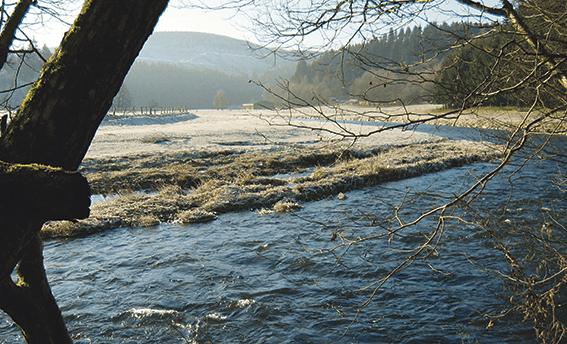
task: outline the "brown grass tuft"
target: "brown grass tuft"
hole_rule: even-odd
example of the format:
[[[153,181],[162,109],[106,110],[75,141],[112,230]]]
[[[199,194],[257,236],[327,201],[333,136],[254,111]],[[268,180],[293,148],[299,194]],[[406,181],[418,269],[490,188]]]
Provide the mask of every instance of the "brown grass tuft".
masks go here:
[[[488,161],[498,157],[496,148],[477,142],[447,140],[439,142],[428,142],[407,146],[386,148],[372,152],[349,151],[344,149],[323,148],[314,151],[311,147],[257,152],[234,152],[189,154],[182,152],[153,155],[133,155],[101,159],[86,160],[81,170],[88,180],[94,193],[119,195],[111,200],[91,206],[91,218],[76,223],[66,222],[53,222],[46,225],[43,231],[44,237],[80,235],[121,226],[154,226],[162,222],[178,221],[182,223],[192,223],[214,220],[218,214],[241,210],[262,209],[259,213],[289,212],[300,208],[299,202],[318,200],[379,183],[407,178],[480,161]],[[312,169],[310,176],[296,176]]]

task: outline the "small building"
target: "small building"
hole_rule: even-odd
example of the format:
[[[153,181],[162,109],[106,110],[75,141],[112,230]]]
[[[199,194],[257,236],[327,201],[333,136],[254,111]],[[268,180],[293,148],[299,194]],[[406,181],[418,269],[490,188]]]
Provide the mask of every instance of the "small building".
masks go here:
[[[259,102],[243,104],[241,109],[244,110],[263,110],[261,109],[268,110],[275,110],[276,108],[275,104],[271,102],[267,101],[259,101]]]

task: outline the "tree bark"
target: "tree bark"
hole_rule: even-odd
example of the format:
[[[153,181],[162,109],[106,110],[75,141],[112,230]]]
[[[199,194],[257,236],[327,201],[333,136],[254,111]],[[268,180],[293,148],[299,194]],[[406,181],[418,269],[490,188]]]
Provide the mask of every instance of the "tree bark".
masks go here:
[[[29,246],[16,271],[19,281],[15,284],[10,277],[0,281],[0,306],[15,322],[20,328],[27,343],[58,344],[72,343],[59,309],[50,289],[43,264],[42,245],[41,237],[37,233]]]
[[[86,180],[77,172],[67,172],[63,170],[39,165],[31,165],[9,164],[0,162],[0,260],[3,272],[0,277],[0,281],[7,279],[23,254],[23,250],[28,244],[39,232],[44,221],[49,220],[64,220],[89,217],[90,189]]]
[[[80,164],[100,123],[106,114],[128,71],[166,6],[169,0],[87,0],[75,22],[64,38],[60,46],[42,69],[40,76],[22,103],[16,115],[0,138],[0,160],[10,163],[30,164],[35,163],[58,167],[71,171],[76,170]],[[20,327],[28,343],[67,343],[71,341],[60,334],[67,332],[63,321],[51,294],[43,269],[43,258],[37,244],[37,237],[44,219],[40,219],[32,212],[22,207],[15,215],[16,220],[6,224],[0,217],[0,292],[3,296],[0,305]],[[11,281],[10,275],[16,265],[24,283],[18,286]],[[41,308],[49,311],[33,313]],[[40,215],[47,210],[38,210]]]
[[[41,70],[40,78],[28,93],[15,116],[0,139],[0,160],[15,163],[39,163],[51,166],[61,167],[67,170],[76,170],[85,154],[100,123],[106,114],[128,71],[167,4],[167,0],[92,0],[86,2],[75,22],[63,39],[61,44]]]
[[[10,47],[15,37],[15,33],[22,21],[32,3],[35,3],[35,1],[29,0],[20,0],[12,13],[8,18],[0,34],[0,69],[4,66],[5,62],[6,62]]]
[[[9,164],[0,161],[0,220],[4,223],[13,216],[27,213],[32,215],[36,220],[65,220],[88,217],[90,202],[90,190],[87,180],[77,172],[69,172],[61,169],[35,164],[31,165]],[[0,245],[0,261],[4,261],[3,253],[5,250],[4,241]],[[0,229],[0,237],[4,238],[8,229],[4,225]]]
[[[90,191],[87,180],[77,172],[68,172],[61,169],[38,165],[8,164],[0,161],[0,238],[0,255],[4,263],[5,254],[14,251],[14,247],[26,247],[25,253],[19,262],[16,271],[20,282],[14,283],[9,275],[0,279],[0,306],[16,323],[22,330],[24,337],[28,343],[72,343],[67,331],[60,311],[49,287],[43,265],[42,242],[38,232],[30,230],[28,236],[22,234],[19,230],[25,228],[40,228],[44,220],[63,220],[89,217]]]

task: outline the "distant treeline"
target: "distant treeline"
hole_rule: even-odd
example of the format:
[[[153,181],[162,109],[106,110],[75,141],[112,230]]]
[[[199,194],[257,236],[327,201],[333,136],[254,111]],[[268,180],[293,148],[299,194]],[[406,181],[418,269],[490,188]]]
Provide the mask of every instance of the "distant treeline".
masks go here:
[[[228,75],[221,71],[208,69],[193,69],[180,65],[162,62],[156,63],[137,61],[126,78],[123,88],[115,100],[116,107],[145,106],[156,108],[162,106],[169,107],[212,108],[217,94],[222,91],[230,108],[236,108],[244,104],[265,100],[280,106],[284,106],[282,99],[291,99],[297,106],[322,101],[341,102],[350,100],[389,101],[398,99],[407,103],[423,103],[432,101],[433,85],[411,75],[416,73],[439,70],[443,56],[443,50],[453,45],[460,39],[479,33],[481,30],[461,23],[447,24],[417,26],[397,31],[392,30],[387,34],[373,39],[365,44],[353,45],[346,51],[327,51],[313,61],[300,60],[294,73],[285,73],[251,77],[255,81],[261,81],[270,91],[263,91],[253,83],[249,83],[250,76],[243,73],[239,75]],[[414,65],[411,70],[403,70],[407,65]],[[276,80],[280,80],[279,85],[275,85]]]
[[[220,71],[208,69],[197,70],[175,64],[162,62],[158,63],[150,63],[142,61],[135,62],[127,76],[120,92],[115,99],[114,105],[120,108],[134,106],[145,106],[154,108],[161,107],[187,107],[195,109],[206,108],[212,108],[214,99],[219,90],[224,90],[228,103],[228,107],[236,107],[244,103],[261,100],[261,90],[249,81],[248,75],[228,75]]]
[[[456,107],[464,101],[500,106],[527,106],[537,91],[534,85],[527,83],[509,92],[497,92],[492,96],[481,99],[470,96],[474,88],[484,82],[491,92],[519,83],[536,61],[531,57],[518,57],[516,51],[523,51],[521,43],[509,44],[515,41],[504,23],[504,29],[489,35],[487,28],[460,22],[449,24],[445,23],[392,30],[363,44],[355,44],[339,51],[326,51],[315,60],[299,60],[295,72],[251,77],[255,81],[260,81],[265,87],[264,91],[254,83],[249,83],[250,75],[231,75],[215,70],[195,70],[175,64],[136,62],[127,77],[121,95],[115,100],[123,103],[119,107],[136,106],[163,107],[218,108],[220,102],[234,109],[246,103],[266,101],[277,106],[317,104],[324,103],[342,103],[355,101],[368,104],[402,102],[406,104],[427,103],[438,103]],[[554,95],[544,90],[539,90],[541,98],[550,102]],[[479,35],[484,38],[474,40],[474,45],[462,44]],[[562,7],[552,1],[543,1],[550,6]],[[501,53],[499,63],[496,63],[495,51]],[[567,33],[557,33],[559,42]]]
[[[460,106],[464,103],[471,104],[481,104],[485,106],[506,106],[529,107],[537,101],[538,106],[556,107],[564,105],[564,88],[559,85],[557,80],[548,81],[549,71],[541,62],[541,57],[536,55],[524,36],[516,34],[510,23],[505,23],[499,30],[474,41],[474,46],[467,45],[453,51],[444,58],[436,76],[436,83],[434,101],[451,107]],[[518,11],[526,20],[525,24],[537,34],[542,34],[537,38],[545,42],[547,51],[562,59],[567,55],[567,46],[565,40],[567,35],[565,9],[565,3],[560,1],[546,0],[538,0],[526,4],[520,3]],[[553,19],[543,17],[542,13],[553,13]],[[564,72],[567,68],[565,63],[556,66]],[[545,26],[554,21],[553,30]],[[537,5],[541,10],[534,12],[533,5]]]
[[[249,82],[251,78],[246,74],[229,74],[213,69],[194,69],[184,66],[167,62],[154,63],[142,61],[136,61],[129,72],[119,93],[115,98],[113,106],[120,109],[133,107],[164,108],[180,108],[187,107],[193,109],[209,109],[214,107],[213,101],[219,92],[224,93],[227,107],[232,108],[240,108],[242,104],[262,101],[262,89],[253,83]],[[24,98],[32,84],[39,75],[43,60],[33,53],[26,53],[23,62],[14,56],[10,57],[8,62],[0,72],[0,98],[1,104],[15,110]],[[278,77],[289,77],[294,70],[279,70],[275,69],[267,72],[260,76],[253,76],[253,80],[266,79],[274,79]],[[46,60],[53,53],[45,46],[40,52]]]
[[[119,108],[143,107],[154,108],[188,107],[193,109],[222,107],[239,108],[244,104],[265,101],[284,107],[284,98],[297,106],[322,102],[339,103],[353,100],[373,103],[399,101],[407,104],[433,102],[455,107],[465,99],[471,102],[479,100],[469,96],[472,87],[489,78],[490,73],[496,75],[493,65],[501,68],[497,72],[507,77],[497,80],[491,80],[490,89],[505,88],[516,83],[525,70],[532,67],[534,62],[527,59],[525,63],[503,50],[506,63],[495,64],[495,55],[481,51],[501,51],[506,44],[510,52],[519,47],[508,43],[514,39],[503,31],[475,40],[475,47],[465,45],[457,50],[451,48],[474,36],[484,33],[487,29],[463,23],[444,23],[395,30],[362,44],[352,45],[340,51],[326,51],[315,60],[300,60],[295,70],[272,70],[261,76],[233,73],[229,74],[215,69],[195,69],[175,63],[136,61],[127,76],[121,90],[114,100],[114,107]],[[12,58],[0,73],[0,90],[12,90],[1,94],[2,101],[13,108],[17,107],[29,88],[20,86],[33,82],[37,77],[43,61],[35,54],[26,54],[23,64]],[[484,105],[505,105],[524,106],[535,89],[528,83],[510,93],[502,92],[484,101]],[[45,46],[40,52],[47,59],[52,53]],[[260,82],[265,86],[264,90],[249,79]]]
[[[447,49],[467,37],[480,33],[482,29],[460,23],[444,24],[432,24],[425,27],[417,26],[396,31],[392,29],[388,34],[375,38],[364,44],[352,45],[347,50],[325,52],[316,60],[299,62],[295,73],[284,87],[291,91],[292,101],[298,104],[302,102],[311,103],[323,101],[332,102],[341,102],[353,99],[375,102],[385,102],[397,100],[407,103],[419,103],[430,102],[434,84],[425,82],[418,74],[432,76],[439,67]],[[282,91],[276,91],[279,97],[289,99],[290,95]],[[277,96],[269,99],[277,103]]]
[[[36,53],[30,52],[18,53],[14,55],[9,55],[7,62],[0,72],[0,98],[0,108],[12,110],[17,108],[27,93],[30,88],[32,83],[38,78],[40,70],[44,62]],[[43,58],[47,60],[53,53],[44,45],[39,52]],[[23,54],[23,60],[21,58]]]

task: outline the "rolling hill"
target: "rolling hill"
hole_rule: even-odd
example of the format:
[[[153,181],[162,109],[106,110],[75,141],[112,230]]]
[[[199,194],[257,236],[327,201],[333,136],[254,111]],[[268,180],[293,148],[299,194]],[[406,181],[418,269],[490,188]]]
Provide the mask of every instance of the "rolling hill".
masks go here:
[[[148,62],[163,62],[177,64],[193,69],[214,69],[232,75],[246,74],[251,77],[255,75],[260,76],[278,70],[294,72],[296,63],[282,58],[277,58],[267,49],[252,45],[245,41],[214,34],[195,32],[156,32],[151,35],[140,53],[138,60]],[[262,56],[270,56],[265,58]]]
[[[269,54],[270,50],[251,47],[246,41],[219,35],[194,32],[156,32],[149,38],[129,72],[124,82],[122,90],[115,99],[115,107],[122,108],[133,106],[166,107],[212,108],[214,99],[218,92],[223,93],[229,107],[238,108],[244,103],[249,103],[263,100],[263,89],[248,80],[260,81],[265,84],[272,83],[278,78],[288,78],[296,71],[296,61],[280,58],[260,58],[262,54]]]

